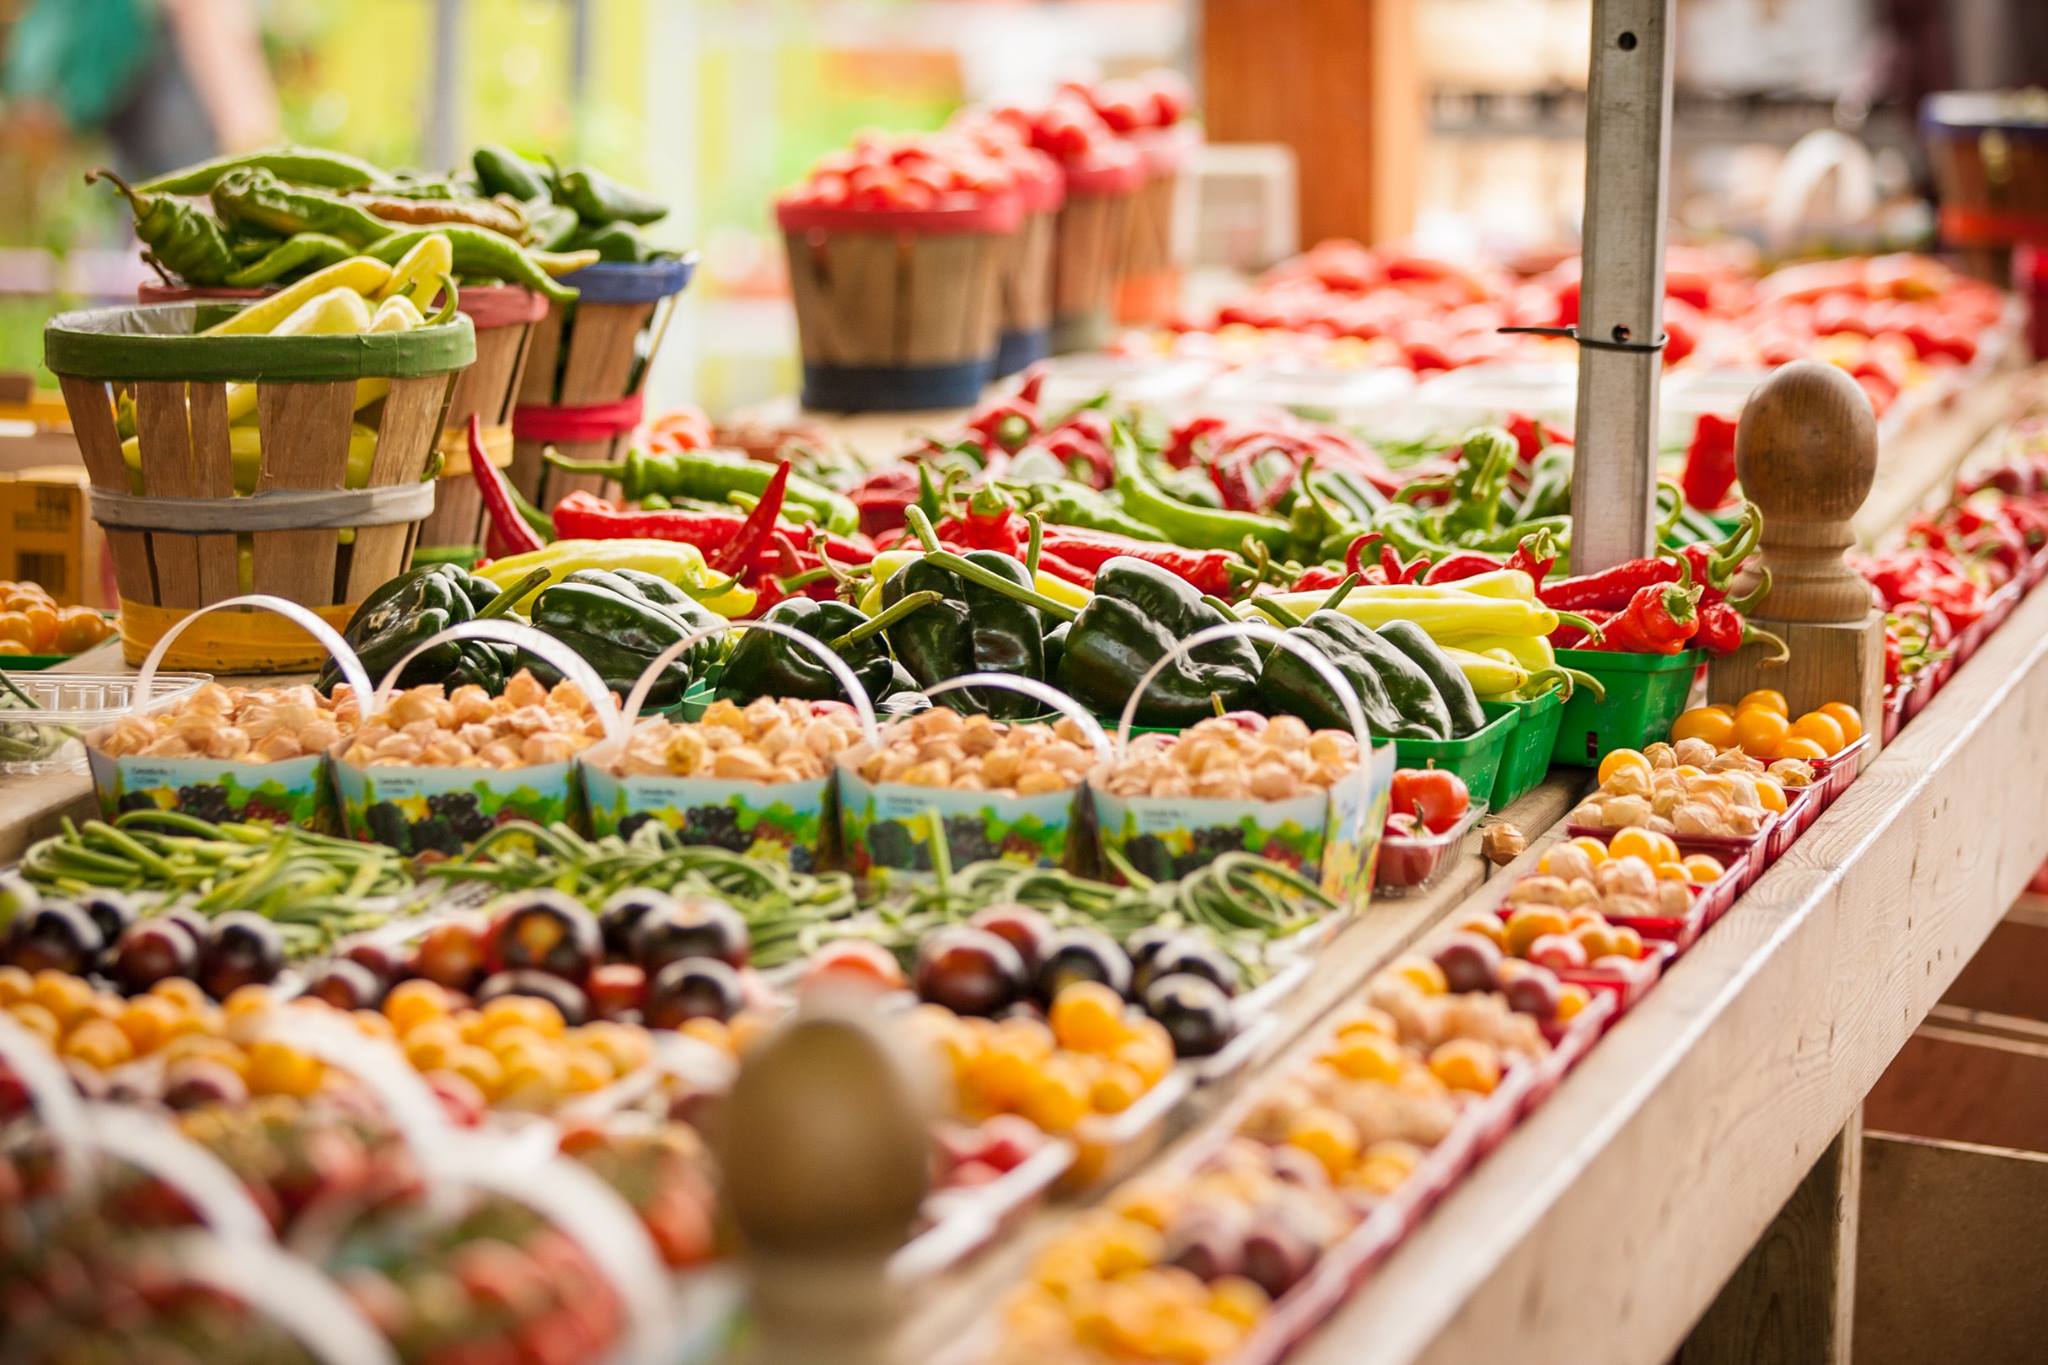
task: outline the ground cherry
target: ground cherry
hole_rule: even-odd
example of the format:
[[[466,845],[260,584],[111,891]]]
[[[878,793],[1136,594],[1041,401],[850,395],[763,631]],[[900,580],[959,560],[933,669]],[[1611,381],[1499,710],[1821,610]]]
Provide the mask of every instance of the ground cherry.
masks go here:
[[[1587,987],[1575,983],[1563,985],[1560,989],[1556,1017],[1560,1023],[1568,1021],[1590,1004],[1591,996]]]
[[[1847,743],[1853,744],[1863,736],[1864,729],[1860,714],[1854,706],[1844,702],[1828,702],[1817,708],[1818,712],[1834,720],[1841,730]]]
[[[1789,705],[1783,693],[1773,689],[1758,689],[1745,694],[1738,703],[1736,709],[1738,717],[1745,711],[1760,709],[1772,712],[1783,718],[1789,718]]]
[[[1339,1039],[1336,1046],[1324,1057],[1325,1063],[1339,1074],[1351,1080],[1391,1081],[1397,1079],[1402,1069],[1401,1047],[1391,1039],[1374,1034],[1360,1033]]]
[[[1505,949],[1505,924],[1497,915],[1481,912],[1475,912],[1460,920],[1456,927],[1457,932],[1477,934],[1493,942],[1496,947]],[[1539,872],[1548,870],[1539,865]]]
[[[1321,1163],[1329,1177],[1336,1180],[1356,1159],[1361,1145],[1356,1125],[1343,1114],[1323,1107],[1308,1107],[1296,1115],[1289,1127],[1286,1138],[1288,1144],[1307,1152]]]
[[[1787,802],[1783,789],[1776,782],[1768,780],[1759,780],[1756,785],[1760,803],[1764,810],[1782,814],[1787,810]]]
[[[1606,862],[1609,856],[1608,846],[1596,836],[1582,835],[1573,838],[1568,841],[1570,845],[1579,849],[1585,854],[1593,866],[1597,867]]]
[[[1840,751],[1847,743],[1842,727],[1831,717],[1819,712],[1809,712],[1796,720],[1791,727],[1791,737],[1810,740],[1817,744],[1830,756]]]
[[[1538,939],[1551,934],[1566,933],[1568,923],[1564,914],[1555,908],[1544,906],[1525,906],[1515,909],[1506,925],[1505,942],[1508,953],[1518,957],[1526,956],[1531,945]]]
[[[1064,988],[1052,1003],[1048,1016],[1053,1034],[1061,1047],[1092,1052],[1109,1051],[1125,1036],[1123,1020],[1125,1003],[1122,997],[1101,982],[1078,981]]]
[[[1689,881],[1704,884],[1716,881],[1725,874],[1725,869],[1718,859],[1706,854],[1690,854],[1683,859],[1682,865]]]
[[[1612,836],[1609,846],[1609,855],[1614,858],[1636,857],[1653,866],[1657,863],[1660,849],[1656,832],[1640,826],[1629,826],[1618,831]]]
[[[1735,721],[1735,739],[1740,748],[1752,757],[1768,760],[1775,757],[1780,747],[1790,735],[1790,723],[1786,717],[1778,712],[1757,708],[1750,708],[1740,711]]]
[[[1472,1039],[1454,1039],[1438,1046],[1430,1055],[1429,1069],[1446,1085],[1455,1090],[1491,1093],[1500,1080],[1499,1058],[1492,1047]]]
[[[1690,880],[1689,875],[1681,861],[1661,862],[1654,865],[1653,871],[1656,880],[1683,882]]]
[[[1673,724],[1670,736],[1673,743],[1691,739],[1699,739],[1719,749],[1727,748],[1733,741],[1735,727],[1733,717],[1723,712],[1707,708],[1696,708],[1682,713]]]
[[[1614,774],[1626,768],[1640,770],[1644,781],[1648,782],[1652,769],[1648,760],[1641,752],[1631,749],[1615,749],[1602,756],[1597,772],[1597,780],[1603,786],[1607,786]]]

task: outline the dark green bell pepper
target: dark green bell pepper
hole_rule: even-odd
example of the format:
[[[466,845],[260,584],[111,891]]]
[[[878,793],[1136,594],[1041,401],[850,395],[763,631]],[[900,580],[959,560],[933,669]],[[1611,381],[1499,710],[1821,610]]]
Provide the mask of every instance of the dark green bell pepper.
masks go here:
[[[888,579],[881,598],[884,610],[916,592],[937,592],[941,600],[890,625],[886,636],[895,654],[921,689],[970,672],[1002,673],[1042,681],[1045,675],[1045,617],[1031,604],[959,575],[929,558],[912,561]],[[1020,693],[989,688],[979,697],[961,689],[944,693],[935,699],[962,712],[985,712],[998,719],[1015,719],[1041,712],[1042,704]],[[1031,575],[1020,559],[995,551],[971,551],[962,557],[1027,593],[1033,590]]]
[[[1428,634],[1412,621],[1397,620],[1386,623],[1378,632],[1381,639],[1399,650],[1425,674],[1443,705],[1449,722],[1446,738],[1461,739],[1484,727],[1487,722],[1470,682]]]
[[[373,682],[377,682],[422,640],[459,623],[505,615],[546,579],[545,571],[537,570],[503,592],[455,564],[444,563],[407,571],[372,591],[353,613],[342,634]],[[487,641],[456,641],[437,646],[409,662],[398,680],[401,687],[438,683],[450,689],[472,683],[496,694],[504,685],[503,654]],[[326,694],[343,679],[338,665],[330,660],[315,685]]]
[[[630,569],[616,570],[576,570],[535,597],[531,615],[535,627],[569,645],[585,658],[610,689],[624,697],[660,654],[692,633],[724,625],[726,621],[657,576]],[[689,685],[717,660],[725,642],[719,636],[700,640],[664,669],[646,698],[647,705],[662,707],[678,702]],[[536,673],[552,680],[554,670],[536,667]]]
[[[1450,722],[1440,697],[1422,670],[1370,627],[1335,610],[1318,610],[1284,634],[1319,650],[1356,691],[1365,721],[1374,737],[1447,738]],[[1350,730],[1350,721],[1335,690],[1312,665],[1291,649],[1276,646],[1266,658],[1259,680],[1259,693],[1268,711],[1296,715],[1313,726]]]
[[[1071,624],[1057,674],[1065,691],[1100,715],[1118,716],[1147,671],[1195,632],[1233,619],[1203,600],[1201,593],[1179,576],[1134,557],[1120,555],[1105,562],[1097,572],[1093,597]],[[1175,659],[1148,685],[1135,714],[1136,723],[1157,726],[1187,726],[1223,710],[1242,708],[1254,698],[1261,661],[1248,638],[1213,641]]]
[[[648,259],[648,248],[643,236],[629,223],[617,222],[598,227],[580,226],[566,235],[553,249],[568,252],[596,249],[602,262],[635,263]]]
[[[884,633],[894,621],[939,601],[936,595],[918,593],[902,601],[871,620],[849,603],[794,597],[779,602],[760,619],[802,631],[825,644],[844,661],[873,701],[916,688],[916,681],[889,653]],[[788,697],[812,700],[849,700],[835,675],[812,651],[774,632],[751,630],[743,632],[727,658],[717,696],[743,703],[762,697]]]

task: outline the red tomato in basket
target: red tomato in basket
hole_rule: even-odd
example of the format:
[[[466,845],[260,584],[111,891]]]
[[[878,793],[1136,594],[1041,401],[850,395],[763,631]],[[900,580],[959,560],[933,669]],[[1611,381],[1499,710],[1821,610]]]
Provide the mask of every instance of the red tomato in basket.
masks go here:
[[[1442,833],[1452,828],[1464,817],[1470,806],[1469,792],[1463,780],[1451,771],[1432,769],[1400,769],[1394,775],[1390,798],[1391,813],[1414,815],[1430,833]]]

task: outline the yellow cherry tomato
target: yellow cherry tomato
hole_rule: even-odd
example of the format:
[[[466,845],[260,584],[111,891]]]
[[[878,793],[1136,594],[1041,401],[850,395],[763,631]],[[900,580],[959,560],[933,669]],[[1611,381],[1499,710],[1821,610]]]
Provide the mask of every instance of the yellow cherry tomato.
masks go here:
[[[1608,851],[1611,858],[1637,857],[1654,867],[1660,860],[1661,846],[1658,841],[1659,837],[1655,832],[1640,826],[1630,826],[1617,831],[1611,838]]]
[[[1830,756],[1840,751],[1847,743],[1842,727],[1831,716],[1815,711],[1801,716],[1791,726],[1792,737],[1807,739],[1817,744]]]
[[[1773,689],[1757,689],[1743,696],[1736,706],[1737,714],[1754,709],[1768,710],[1783,718],[1789,718],[1789,704],[1782,693]]]
[[[1790,735],[1790,723],[1782,713],[1758,708],[1748,708],[1739,712],[1735,722],[1735,739],[1740,748],[1751,757],[1768,760],[1775,757],[1780,747]]]
[[[1829,702],[1817,708],[1818,712],[1834,720],[1841,729],[1846,743],[1853,744],[1863,736],[1864,729],[1860,714],[1854,706],[1843,702]]]
[[[1820,743],[1814,739],[1795,735],[1782,742],[1775,756],[1780,759],[1796,759],[1810,761],[1829,757],[1829,751]]]
[[[1673,724],[1670,735],[1671,741],[1675,743],[1690,739],[1698,739],[1723,750],[1733,743],[1735,728],[1734,718],[1728,713],[1715,709],[1702,707],[1683,712]]]
[[[1761,805],[1765,810],[1782,814],[1787,810],[1787,800],[1783,790],[1776,782],[1768,779],[1759,779],[1756,784]]]
[[[1603,756],[1597,771],[1597,781],[1604,787],[1614,774],[1625,768],[1640,768],[1646,781],[1651,771],[1651,766],[1644,754],[1632,749],[1616,749]]]

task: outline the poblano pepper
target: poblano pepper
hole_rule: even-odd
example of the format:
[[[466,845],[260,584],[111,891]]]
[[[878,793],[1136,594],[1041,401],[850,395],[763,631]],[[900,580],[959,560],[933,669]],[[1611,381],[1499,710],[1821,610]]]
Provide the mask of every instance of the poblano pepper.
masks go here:
[[[920,687],[929,687],[948,678],[976,672],[1004,673],[1040,681],[1045,678],[1044,616],[1027,602],[953,572],[929,558],[919,558],[888,578],[881,599],[885,610],[911,594],[924,591],[939,593],[941,600],[898,621],[886,631],[892,650]],[[991,688],[976,696],[964,689],[947,692],[935,699],[960,711],[986,712],[997,719],[1013,719],[1043,711],[1042,704],[1020,693]],[[962,557],[1027,592],[1033,591],[1031,571],[1017,558],[997,551],[971,551]]]
[[[1450,716],[1438,691],[1422,668],[1371,628],[1336,610],[1317,610],[1285,633],[1320,650],[1357,691],[1365,719],[1374,736],[1443,740],[1451,735]],[[1276,647],[1266,659],[1260,678],[1260,693],[1269,708],[1298,716],[1317,727],[1351,728],[1339,695],[1311,664],[1290,649]]]
[[[624,697],[662,652],[694,632],[723,625],[725,621],[658,576],[631,569],[614,570],[585,569],[573,572],[535,597],[531,611],[532,625],[571,647],[591,665],[610,690]],[[646,705],[663,708],[680,700],[693,679],[702,676],[725,646],[722,637],[710,637],[691,646],[684,655],[667,666],[648,693]],[[536,665],[535,674],[550,682],[557,676],[554,669]]]
[[[1195,632],[1231,620],[1181,577],[1133,557],[1119,556],[1106,561],[1097,571],[1093,598],[1080,611],[1067,635],[1058,673],[1060,686],[1098,714],[1117,716],[1147,671]],[[1153,680],[1140,698],[1135,721],[1144,725],[1184,726],[1215,714],[1218,703],[1226,710],[1242,707],[1253,698],[1260,666],[1258,653],[1248,639],[1215,640],[1179,657]]]
[[[343,631],[343,639],[354,649],[371,681],[378,682],[420,642],[454,625],[476,619],[491,619],[509,612],[545,579],[539,570],[502,591],[454,564],[444,563],[403,573],[372,592],[357,609]],[[451,641],[437,646],[409,662],[398,680],[400,687],[438,682],[449,689],[473,683],[494,694],[503,689],[507,651],[489,641]],[[339,667],[330,661],[315,684],[325,694],[343,680]]]
[[[872,701],[916,688],[916,680],[889,654],[883,632],[897,620],[940,599],[919,592],[903,599],[888,611],[869,619],[851,604],[796,596],[779,602],[760,619],[802,631],[828,646],[847,665]],[[850,700],[834,674],[814,652],[783,636],[769,631],[745,630],[728,656],[718,691],[720,697],[744,703],[760,697],[788,697],[812,700]]]

